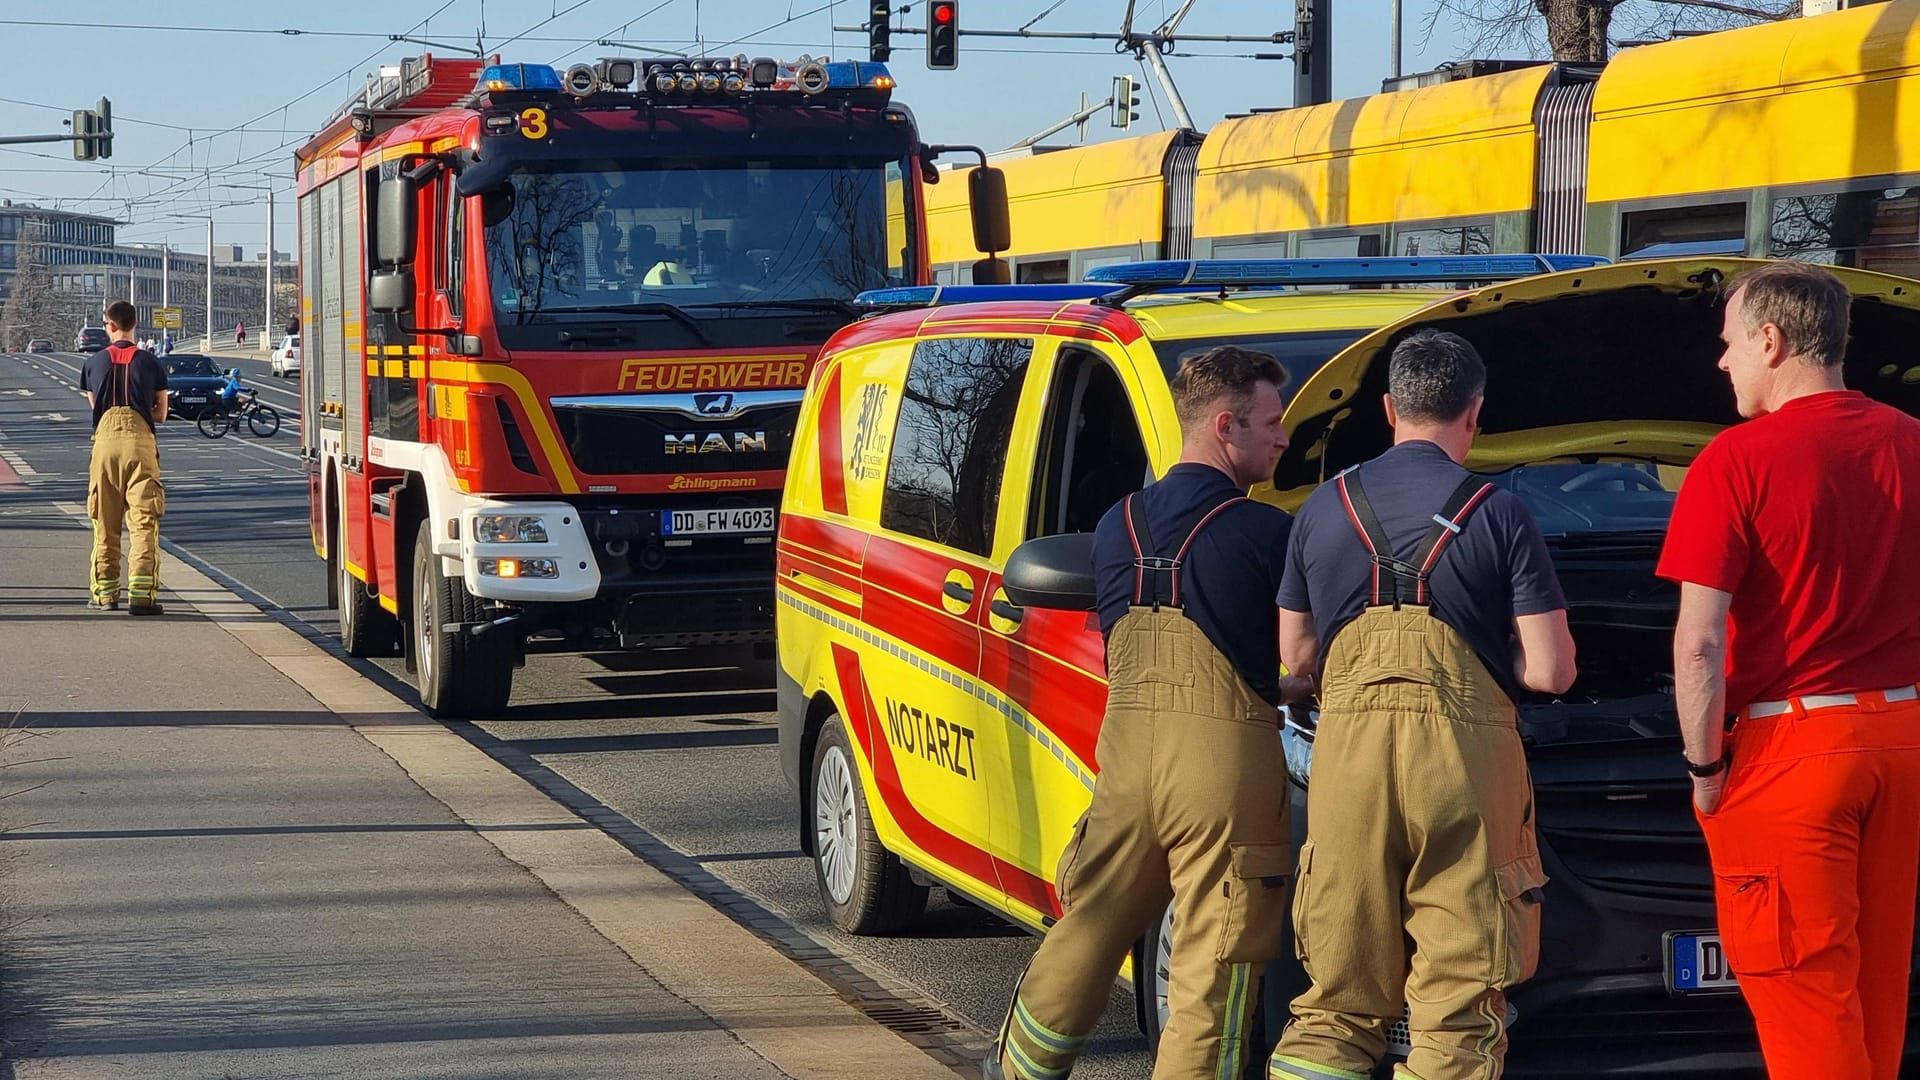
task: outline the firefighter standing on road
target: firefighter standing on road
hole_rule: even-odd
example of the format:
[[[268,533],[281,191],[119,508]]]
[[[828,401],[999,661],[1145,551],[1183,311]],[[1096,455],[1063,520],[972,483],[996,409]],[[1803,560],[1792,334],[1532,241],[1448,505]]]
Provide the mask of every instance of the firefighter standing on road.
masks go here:
[[[1505,1061],[1505,990],[1531,976],[1537,955],[1539,890],[1545,883],[1534,838],[1530,785],[1512,698],[1521,688],[1560,693],[1573,679],[1574,651],[1559,583],[1539,529],[1520,501],[1461,466],[1477,428],[1486,372],[1471,344],[1452,334],[1422,330],[1399,343],[1391,354],[1385,417],[1394,429],[1394,448],[1319,488],[1303,506],[1294,528],[1279,605],[1281,658],[1297,675],[1318,672],[1321,704],[1294,912],[1298,951],[1314,984],[1293,1003],[1294,1018],[1268,1066],[1274,1080],[1366,1080],[1386,1049],[1386,1029],[1411,1007],[1412,1053],[1396,1075],[1428,1080],[1496,1080]]]
[[[1907,1016],[1920,834],[1920,619],[1910,599],[1920,591],[1920,421],[1844,388],[1843,373],[1851,299],[1840,280],[1812,265],[1782,261],[1735,279],[1726,305],[1721,369],[1728,372],[1743,423],[1721,433],[1699,454],[1681,488],[1658,573],[1682,584],[1675,640],[1676,699],[1695,800],[1714,870],[1719,934],[1756,1024],[1771,1076],[1894,1080],[1899,1070]]]
[[[131,535],[128,553],[128,594],[130,614],[137,616],[162,614],[158,598],[159,521],[166,501],[158,461],[155,423],[167,419],[167,375],[160,362],[133,342],[137,314],[130,302],[116,301],[106,308],[105,319],[111,340],[110,346],[86,359],[80,384],[90,403],[94,433],[89,470],[88,513],[94,528],[90,607],[99,610],[117,610],[120,581],[122,523]]]
[[[1112,983],[1131,947],[1174,902],[1170,1011],[1153,1073],[1156,1080],[1239,1077],[1263,964],[1277,955],[1285,928],[1284,900],[1292,863],[1288,795],[1275,707],[1298,681],[1281,679],[1276,654],[1277,612],[1270,600],[1282,574],[1289,515],[1243,498],[1249,485],[1269,478],[1286,443],[1281,424],[1285,370],[1269,355],[1225,345],[1188,360],[1170,383],[1183,434],[1183,456],[1164,478],[1109,510],[1094,534],[1099,613],[1107,644],[1109,694],[1096,753],[1100,769],[1090,807],[1075,826],[1055,879],[1064,915],[1048,932],[1019,985],[986,1071],[989,1077],[1056,1080],[1068,1075],[1106,1005]]]

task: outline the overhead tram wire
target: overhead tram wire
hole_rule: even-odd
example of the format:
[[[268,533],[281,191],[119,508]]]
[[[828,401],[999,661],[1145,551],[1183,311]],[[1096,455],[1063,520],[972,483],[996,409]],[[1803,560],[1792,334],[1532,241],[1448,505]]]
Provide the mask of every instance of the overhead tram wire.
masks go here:
[[[595,1],[596,0],[578,0],[564,10],[555,12],[519,33],[495,43],[492,48],[496,50],[503,48],[507,45],[527,37],[533,31],[549,24]]]
[[[572,38],[559,39],[528,37],[524,39],[530,43],[536,42],[547,43],[571,43],[575,46],[549,62],[550,65],[555,65],[582,49],[612,38],[623,36],[632,25],[639,22],[673,4],[677,0],[663,0],[652,7],[615,28],[584,43]]]

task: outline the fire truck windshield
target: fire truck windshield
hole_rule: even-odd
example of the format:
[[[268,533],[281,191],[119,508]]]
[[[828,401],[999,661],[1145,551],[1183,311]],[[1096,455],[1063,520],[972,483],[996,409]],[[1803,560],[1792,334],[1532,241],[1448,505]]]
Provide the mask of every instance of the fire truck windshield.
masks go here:
[[[556,318],[618,318],[654,305],[737,314],[741,306],[852,298],[859,291],[903,282],[904,223],[889,220],[889,184],[898,185],[898,167],[888,162],[855,163],[802,158],[718,165],[682,160],[524,163],[484,198],[490,287],[499,322],[511,326]]]

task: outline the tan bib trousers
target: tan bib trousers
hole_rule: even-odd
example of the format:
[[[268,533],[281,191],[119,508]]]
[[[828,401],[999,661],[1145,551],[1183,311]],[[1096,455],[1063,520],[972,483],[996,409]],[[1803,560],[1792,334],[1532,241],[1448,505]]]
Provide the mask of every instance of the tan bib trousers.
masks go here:
[[[89,469],[87,511],[94,527],[90,592],[97,601],[117,602],[121,578],[121,532],[124,525],[131,537],[127,552],[129,601],[138,604],[154,603],[158,595],[159,522],[165,507],[155,435],[143,417],[129,406],[107,408],[94,432]]]
[[[1055,880],[1063,911],[1022,977],[997,1044],[999,1066],[1009,1079],[1062,1080],[1068,1075],[1104,1009],[1121,964],[1152,922],[1174,903],[1168,1013],[1153,1072],[1155,1080],[1238,1080],[1250,1051],[1246,1041],[1264,964],[1278,955],[1285,930],[1287,884],[1292,870],[1289,796],[1275,708],[1257,696],[1198,626],[1174,607],[1134,606],[1109,635],[1109,697],[1096,751],[1100,768],[1090,806],[1076,823]]]
[[[1386,1050],[1386,1029],[1409,1012],[1413,1051],[1397,1074],[1427,1080],[1497,1080],[1503,1069],[1507,1024],[1505,991],[1531,976],[1537,963],[1540,889],[1545,883],[1534,833],[1532,791],[1513,704],[1463,637],[1420,604],[1370,607],[1336,636],[1327,655],[1308,801],[1308,827],[1293,910],[1297,949],[1313,985],[1292,1003],[1294,1018],[1269,1064],[1273,1080],[1365,1080]]]

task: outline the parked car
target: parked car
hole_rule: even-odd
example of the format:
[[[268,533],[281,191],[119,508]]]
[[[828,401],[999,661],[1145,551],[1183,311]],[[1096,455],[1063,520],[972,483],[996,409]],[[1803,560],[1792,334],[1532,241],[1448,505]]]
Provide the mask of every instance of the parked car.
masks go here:
[[[781,757],[828,915],[849,932],[901,931],[921,911],[930,880],[1040,932],[1058,910],[1052,877],[1075,820],[1090,796],[1103,697],[1104,648],[1092,619],[1091,527],[1107,506],[1171,464],[1180,447],[1165,378],[1188,348],[1230,342],[1279,354],[1296,380],[1286,418],[1292,445],[1254,497],[1294,510],[1320,482],[1392,445],[1382,405],[1390,349],[1411,331],[1432,326],[1466,336],[1487,360],[1488,392],[1469,465],[1516,493],[1540,520],[1567,596],[1581,673],[1568,693],[1519,701],[1546,885],[1539,974],[1511,994],[1511,1077],[1753,1075],[1761,1067],[1753,1024],[1718,946],[1713,881],[1681,759],[1670,656],[1678,588],[1653,575],[1676,492],[1699,448],[1738,416],[1719,358],[1722,284],[1759,260],[1702,257],[1601,267],[1514,281],[1391,312],[1356,333],[1354,305],[1396,294],[1237,293],[1228,300],[1147,296],[1095,305],[1003,296],[861,321],[826,343],[798,422],[780,522],[778,701]],[[1836,266],[1855,298],[1847,384],[1920,416],[1920,371],[1909,344],[1920,327],[1920,283]],[[1136,944],[1137,1004],[1150,1040],[1164,1023],[1170,942],[1164,918]],[[1293,784],[1296,844],[1307,827],[1311,710],[1290,718],[1286,767]],[[1269,1045],[1306,975],[1291,954],[1269,965],[1263,996]],[[1297,332],[1336,330],[1338,343],[1308,360]],[[1920,1064],[1920,995],[1907,1013],[1909,1070]],[[1396,1024],[1388,1042],[1404,1055],[1408,1033]]]
[[[223,371],[212,358],[202,355],[177,353],[159,358],[167,371],[171,415],[194,421],[214,406],[226,381]]]
[[[55,351],[54,342],[48,339],[31,339],[28,344],[26,351],[30,353],[51,353]]]
[[[285,336],[281,343],[270,356],[270,372],[273,376],[284,378],[301,372],[300,337],[296,334]]]
[[[80,329],[75,335],[74,350],[81,353],[92,353],[107,348],[111,340],[109,333],[104,327],[87,326]]]

